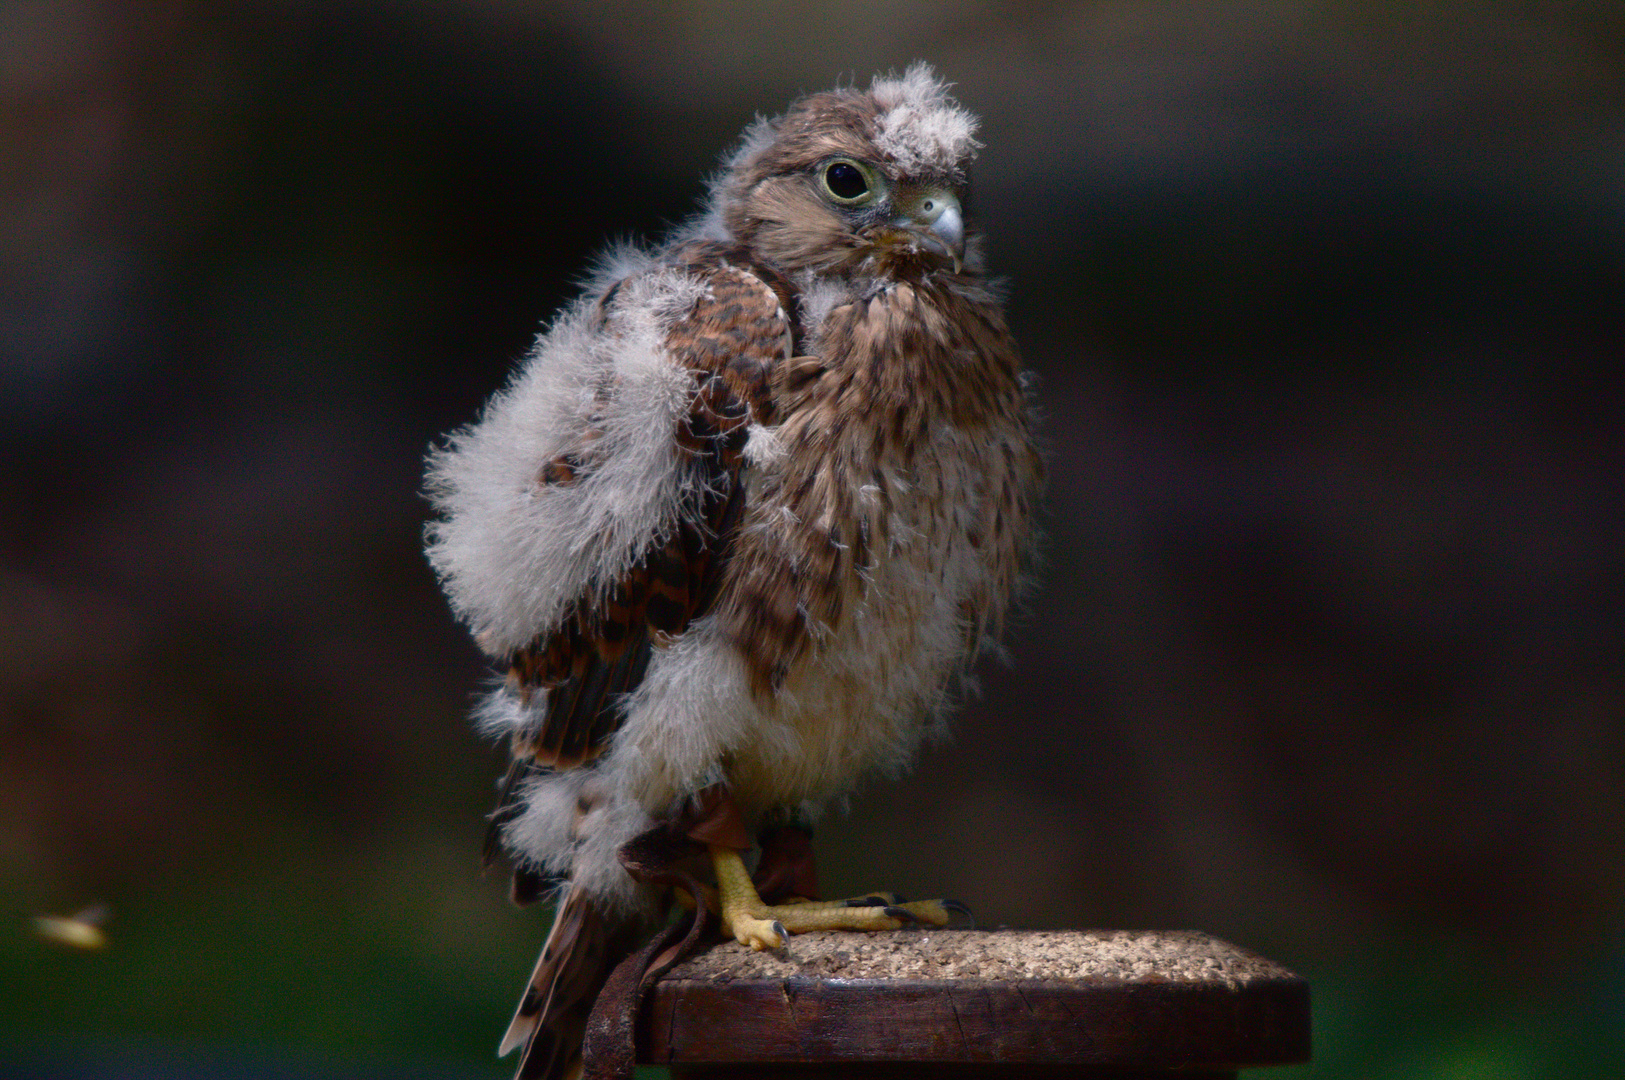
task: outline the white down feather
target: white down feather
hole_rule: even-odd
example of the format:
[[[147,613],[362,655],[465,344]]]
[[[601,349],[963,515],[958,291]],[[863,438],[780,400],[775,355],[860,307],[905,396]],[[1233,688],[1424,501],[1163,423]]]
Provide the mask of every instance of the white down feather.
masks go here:
[[[428,555],[456,610],[488,654],[503,657],[555,626],[588,587],[617,580],[653,543],[664,538],[695,491],[673,435],[695,392],[693,377],[671,359],[663,343],[670,326],[703,295],[703,285],[682,271],[667,269],[634,276],[621,288],[608,327],[598,327],[595,305],[579,300],[538,341],[508,386],[492,399],[480,420],[455,434],[431,455],[427,491],[442,517],[428,527]],[[584,451],[589,464],[575,484],[539,483],[544,465],[566,453]]]

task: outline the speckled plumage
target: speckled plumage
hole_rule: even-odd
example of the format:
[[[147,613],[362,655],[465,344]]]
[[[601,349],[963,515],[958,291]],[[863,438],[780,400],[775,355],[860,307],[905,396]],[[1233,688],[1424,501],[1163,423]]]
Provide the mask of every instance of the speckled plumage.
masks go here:
[[[943,717],[970,662],[998,633],[1028,546],[1042,475],[1018,353],[960,210],[976,125],[929,69],[918,64],[902,76],[802,99],[781,118],[756,122],[713,186],[708,211],[661,249],[614,254],[584,297],[560,317],[483,417],[432,457],[429,489],[441,516],[429,529],[429,553],[458,613],[510,675],[481,707],[480,724],[511,739],[517,763],[496,822],[528,895],[542,878],[561,878],[571,926],[617,926],[650,914],[660,899],[616,863],[615,850],[706,787],[723,782],[750,823],[783,813],[809,818],[869,773],[900,770]],[[559,1033],[595,991],[561,917],[506,1047],[543,1030],[521,1068],[524,1075],[562,1075],[570,1059]],[[869,187],[856,201],[842,198],[853,183],[847,162]]]

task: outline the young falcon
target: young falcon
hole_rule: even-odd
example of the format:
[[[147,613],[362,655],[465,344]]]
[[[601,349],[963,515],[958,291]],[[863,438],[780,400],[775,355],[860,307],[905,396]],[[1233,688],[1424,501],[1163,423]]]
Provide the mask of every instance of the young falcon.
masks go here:
[[[584,296],[561,314],[480,418],[432,455],[428,491],[441,516],[428,528],[429,554],[456,611],[509,676],[478,710],[482,728],[509,737],[516,760],[494,823],[516,866],[516,897],[530,899],[556,881],[558,913],[534,979],[501,1049],[527,1046],[520,1075],[566,1075],[585,1015],[629,926],[647,925],[665,903],[658,887],[633,879],[616,856],[624,843],[693,809],[696,795],[724,804],[736,838],[771,824],[808,820],[870,772],[898,772],[941,721],[972,659],[996,637],[1028,548],[1042,474],[1020,360],[964,209],[977,124],[926,64],[869,85],[816,94],[750,126],[711,187],[705,211],[663,246],[608,255]],[[788,931],[897,928],[906,919],[946,923],[945,905],[764,904],[740,858],[748,839],[710,843],[724,928],[754,948],[781,947]]]

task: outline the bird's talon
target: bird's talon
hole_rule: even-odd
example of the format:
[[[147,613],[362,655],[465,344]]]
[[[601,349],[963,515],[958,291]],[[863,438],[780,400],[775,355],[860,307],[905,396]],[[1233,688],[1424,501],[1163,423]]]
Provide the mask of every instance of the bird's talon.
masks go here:
[[[968,909],[961,902],[940,900],[925,900],[893,905],[897,912],[889,908],[886,914],[896,918],[906,918],[910,921],[941,928],[950,926],[953,922],[956,914],[969,914]]]
[[[788,934],[782,923],[777,920],[760,919],[746,916],[736,919],[732,927],[735,938],[741,944],[749,946],[754,951],[780,950],[787,944]]]

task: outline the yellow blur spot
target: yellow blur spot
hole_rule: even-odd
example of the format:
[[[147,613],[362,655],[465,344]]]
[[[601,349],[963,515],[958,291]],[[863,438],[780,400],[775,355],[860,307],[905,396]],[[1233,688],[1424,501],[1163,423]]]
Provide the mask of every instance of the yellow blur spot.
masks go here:
[[[109,941],[99,924],[106,920],[109,911],[103,906],[88,908],[70,917],[50,915],[35,916],[31,921],[34,933],[41,938],[66,947],[87,951],[97,951],[107,948]]]

